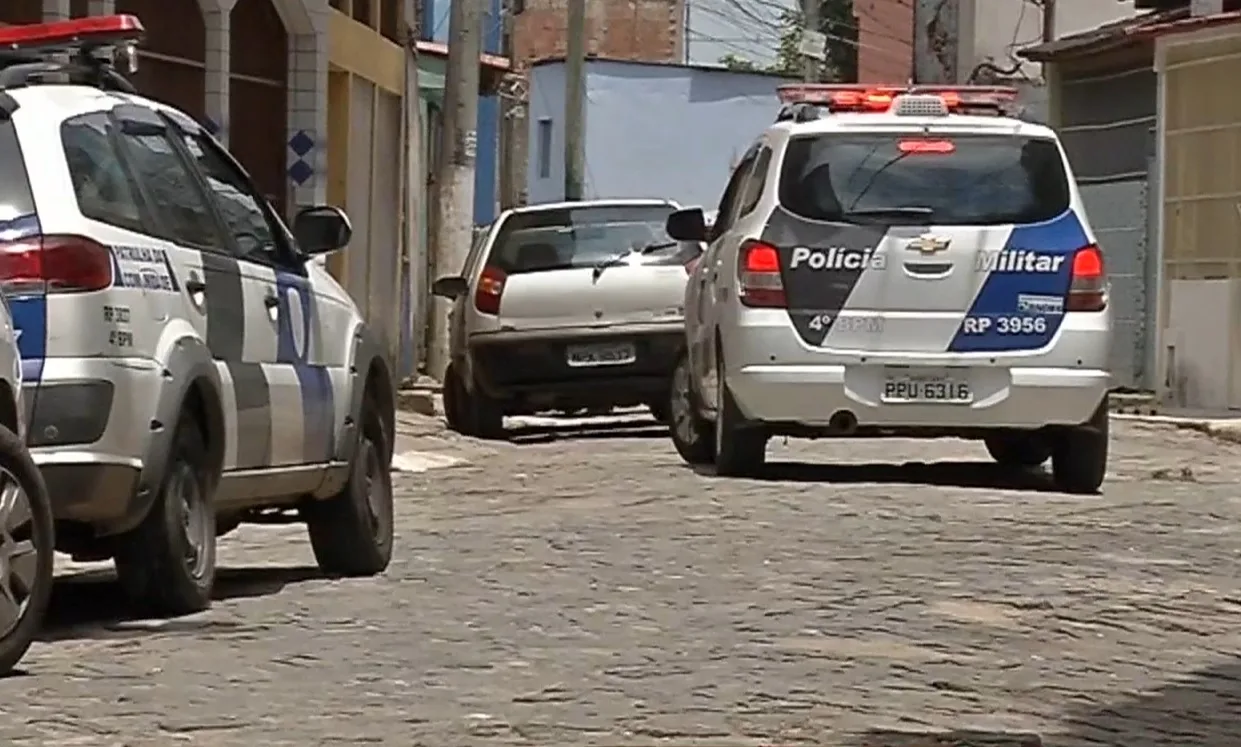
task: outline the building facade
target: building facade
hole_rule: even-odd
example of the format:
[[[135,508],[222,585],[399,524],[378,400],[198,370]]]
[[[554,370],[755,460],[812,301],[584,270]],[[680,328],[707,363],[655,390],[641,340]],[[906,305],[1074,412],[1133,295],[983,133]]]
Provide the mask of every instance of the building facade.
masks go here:
[[[1042,14],[1037,4],[1028,0],[959,0],[950,3],[939,0],[854,0],[859,32],[859,79],[863,82],[903,82],[914,76],[921,82],[965,83],[981,72],[1017,79],[1039,78],[1038,66],[1016,55],[1021,48],[1038,43],[1042,37]],[[1061,1],[1056,6],[1054,37],[1076,33],[1135,13],[1133,0],[1098,0],[1071,2]]]
[[[1188,13],[1185,8],[1169,12],[1140,15],[1116,21],[1023,50],[1021,56],[1041,65],[1048,89],[1048,122],[1057,129],[1070,160],[1093,227],[1108,259],[1115,327],[1111,363],[1115,385],[1131,389],[1152,391],[1157,385],[1156,351],[1157,241],[1154,231],[1159,178],[1156,155],[1157,81],[1153,67],[1154,41],[1143,30]]]
[[[328,266],[354,297],[396,362],[412,360],[402,344],[412,311],[408,298],[418,225],[409,208],[422,192],[420,154],[406,145],[417,140],[419,125],[404,19],[413,17],[411,0],[8,0],[0,5],[0,23],[31,23],[113,13],[138,15],[146,30],[135,83],[144,94],[175,105],[196,117],[233,151],[261,189],[290,213],[301,207],[329,202],[348,211],[355,231],[349,249],[329,257]]]
[[[585,168],[585,198],[667,198],[687,206],[715,207],[737,158],[774,120],[780,106],[775,89],[785,80],[771,75],[733,72],[714,67],[593,59],[586,65]],[[530,74],[528,190],[531,203],[558,201],[564,198],[564,128],[565,69],[563,60],[546,60],[533,65]]]

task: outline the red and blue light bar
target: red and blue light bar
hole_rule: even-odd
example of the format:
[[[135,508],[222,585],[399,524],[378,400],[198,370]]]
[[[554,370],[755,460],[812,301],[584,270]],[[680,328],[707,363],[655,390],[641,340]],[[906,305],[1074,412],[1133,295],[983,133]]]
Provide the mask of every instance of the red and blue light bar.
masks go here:
[[[37,24],[28,24],[0,27],[0,53],[63,50],[92,47],[119,46],[138,43],[144,35],[145,29],[136,15],[117,15],[92,17]]]
[[[949,112],[958,112],[975,109],[999,110],[1016,101],[1018,92],[1016,88],[1004,86],[877,85],[865,84],[819,84],[803,83],[778,86],[777,92],[781,102],[785,104],[805,103],[829,107],[832,112],[855,112],[878,113],[888,112],[897,96],[908,94],[925,95],[939,95]]]

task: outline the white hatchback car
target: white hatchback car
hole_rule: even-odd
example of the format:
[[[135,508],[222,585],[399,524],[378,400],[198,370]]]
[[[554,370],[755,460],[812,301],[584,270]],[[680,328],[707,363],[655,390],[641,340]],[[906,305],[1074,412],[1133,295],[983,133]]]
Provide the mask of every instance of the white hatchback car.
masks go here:
[[[1103,255],[1095,241],[1067,160],[1054,132],[1001,114],[1015,90],[973,87],[914,91],[846,86],[790,86],[781,91],[790,104],[749,150],[731,177],[709,236],[700,209],[683,210],[668,218],[668,233],[679,240],[709,240],[709,248],[691,278],[686,295],[687,350],[674,379],[672,438],[683,457],[693,463],[713,462],[720,474],[748,474],[762,466],[769,436],[882,436],[978,438],[998,462],[1020,468],[1051,460],[1054,479],[1067,492],[1097,491],[1107,470],[1110,321]]]

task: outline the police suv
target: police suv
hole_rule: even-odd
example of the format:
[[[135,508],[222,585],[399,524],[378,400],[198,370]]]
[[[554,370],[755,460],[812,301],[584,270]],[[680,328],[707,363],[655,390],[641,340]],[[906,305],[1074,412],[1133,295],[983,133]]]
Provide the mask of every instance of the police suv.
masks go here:
[[[996,461],[1018,469],[1051,461],[1054,481],[1067,492],[1094,492],[1104,480],[1108,448],[1107,359],[1112,334],[1104,265],[1064,153],[1052,130],[1005,115],[1017,93],[1001,87],[920,88],[802,85],[781,88],[785,107],[732,173],[709,233],[698,208],[670,215],[667,230],[677,240],[707,240],[709,248],[690,279],[686,297],[687,350],[674,376],[671,435],[678,450],[689,463],[714,463],[720,475],[751,474],[763,464],[769,436],[950,437],[981,439]]]
[[[113,64],[132,60],[143,27],[133,16],[112,16],[0,29],[0,272],[19,333],[29,445],[51,491],[60,549],[82,559],[114,558],[122,586],[155,612],[188,612],[208,606],[214,574],[216,537],[244,522],[306,521],[317,562],[327,573],[375,575],[389,563],[392,540],[392,502],[389,472],[394,426],[392,375],[384,353],[347,294],[312,257],[342,248],[350,239],[351,227],[342,211],[325,206],[302,209],[289,230],[230,154],[186,114],[137,95]]]

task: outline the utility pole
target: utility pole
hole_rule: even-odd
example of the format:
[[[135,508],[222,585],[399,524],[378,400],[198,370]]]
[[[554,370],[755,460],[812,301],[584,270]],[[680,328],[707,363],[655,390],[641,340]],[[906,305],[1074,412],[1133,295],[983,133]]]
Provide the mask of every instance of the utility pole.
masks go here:
[[[473,239],[473,213],[481,48],[483,11],[482,0],[456,0],[451,4],[448,57],[445,78],[444,113],[436,178],[438,216],[431,278],[456,274],[461,271]],[[432,344],[429,351],[428,373],[440,380],[449,361],[448,314],[451,303],[438,298],[433,315]]]
[[[803,10],[803,29],[816,33],[820,31],[819,10],[819,0],[802,0]],[[803,73],[804,81],[810,83],[818,82],[819,62],[816,58],[808,55],[803,58]]]
[[[1056,17],[1056,0],[1042,0],[1043,13],[1042,14],[1042,41],[1045,43],[1054,41],[1056,37],[1055,29]]]
[[[568,20],[565,71],[566,79],[564,125],[564,197],[566,201],[582,200],[585,166],[585,145],[584,141],[585,111],[585,66],[586,0],[568,0]]]

